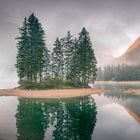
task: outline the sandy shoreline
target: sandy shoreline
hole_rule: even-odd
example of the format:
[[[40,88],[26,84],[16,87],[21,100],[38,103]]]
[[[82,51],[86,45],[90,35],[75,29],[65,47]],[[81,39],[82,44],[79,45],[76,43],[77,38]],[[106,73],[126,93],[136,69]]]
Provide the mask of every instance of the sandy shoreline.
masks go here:
[[[128,89],[130,90],[125,90],[124,93],[129,94],[131,94],[140,95],[140,89]]]
[[[73,89],[60,89],[44,90],[23,90],[16,88],[18,89],[0,89],[0,96],[15,96],[27,98],[41,98],[52,99],[67,98],[78,97],[82,96],[86,96],[94,94],[108,93],[112,93],[114,91],[110,90],[105,90],[98,88],[89,88]],[[115,92],[127,94],[131,94],[140,95],[140,89],[128,89],[124,90],[119,90],[115,91]],[[140,84],[140,82],[135,82],[139,84]],[[122,83],[127,83],[128,82],[124,82]],[[116,83],[115,81],[114,83]],[[119,82],[121,83],[123,82]],[[117,83],[118,85],[118,82]]]
[[[93,94],[99,94],[103,92],[103,90],[102,89],[92,88],[86,88],[82,89],[63,89],[59,90],[61,89],[55,90],[29,90],[13,89],[8,89],[0,90],[0,96],[15,96],[27,98],[44,98],[53,99],[66,98],[77,97],[81,96],[85,96]]]

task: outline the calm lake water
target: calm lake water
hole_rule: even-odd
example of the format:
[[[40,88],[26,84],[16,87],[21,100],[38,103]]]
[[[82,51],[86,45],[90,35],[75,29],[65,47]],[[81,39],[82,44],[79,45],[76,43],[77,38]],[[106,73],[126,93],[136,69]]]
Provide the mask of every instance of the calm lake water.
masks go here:
[[[81,97],[70,99],[50,100],[42,99],[26,99],[14,97],[0,97],[0,140],[63,140],[140,140],[140,96],[118,93],[116,89],[125,89],[130,87],[130,85],[106,84],[95,84],[95,86],[107,89],[112,89],[112,93],[107,94],[103,93],[99,95],[93,95],[86,97]],[[138,85],[132,84],[131,88],[138,88]]]

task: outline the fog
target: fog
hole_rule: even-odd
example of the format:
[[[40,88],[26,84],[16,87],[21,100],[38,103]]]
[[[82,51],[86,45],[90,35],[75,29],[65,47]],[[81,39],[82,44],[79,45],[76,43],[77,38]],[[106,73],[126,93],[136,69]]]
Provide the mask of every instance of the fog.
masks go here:
[[[8,81],[11,83],[11,81],[17,81],[16,68],[15,70],[16,56],[16,43],[15,39],[18,35],[18,28],[21,27],[23,21],[25,17],[29,16],[33,11],[41,22],[46,33],[47,40],[46,41],[47,47],[52,49],[54,41],[56,37],[64,37],[69,29],[73,35],[77,36],[80,31],[82,27],[86,27],[89,32],[97,58],[98,66],[110,63],[112,61],[113,57],[117,57],[124,53],[129,46],[140,34],[140,21],[139,10],[140,0],[134,0],[133,1],[127,0],[90,0],[31,0],[0,0],[0,77],[1,81]],[[6,82],[6,87],[11,87],[11,85],[9,86],[8,82]],[[5,87],[2,83],[0,88]]]

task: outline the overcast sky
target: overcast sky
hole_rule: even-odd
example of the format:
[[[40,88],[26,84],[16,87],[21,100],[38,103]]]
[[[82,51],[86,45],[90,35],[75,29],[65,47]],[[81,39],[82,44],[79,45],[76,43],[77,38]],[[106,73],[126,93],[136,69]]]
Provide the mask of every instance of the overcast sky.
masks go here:
[[[69,29],[75,37],[80,32],[82,27],[86,27],[90,34],[94,49],[98,59],[99,64],[104,61],[108,61],[112,56],[120,56],[129,46],[140,34],[140,0],[0,0],[0,67],[0,80],[15,79],[16,75],[14,65],[16,61],[16,42],[14,39],[18,34],[17,28],[21,27],[24,17],[28,17],[33,11],[41,22],[46,33],[47,39],[46,43],[48,47],[52,47],[56,37],[62,37],[66,34]]]

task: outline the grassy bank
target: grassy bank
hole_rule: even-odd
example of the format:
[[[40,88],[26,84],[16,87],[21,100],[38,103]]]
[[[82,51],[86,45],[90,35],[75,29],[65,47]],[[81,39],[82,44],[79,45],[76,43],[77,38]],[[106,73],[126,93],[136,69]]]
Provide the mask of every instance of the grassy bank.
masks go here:
[[[37,83],[37,82],[26,81],[22,81],[18,84],[20,84],[19,88],[21,89],[25,89],[38,90],[53,89],[66,89],[81,88],[89,88],[89,86],[84,84],[80,82],[67,82],[60,80],[54,79],[50,78],[52,79],[42,80],[42,81]]]

